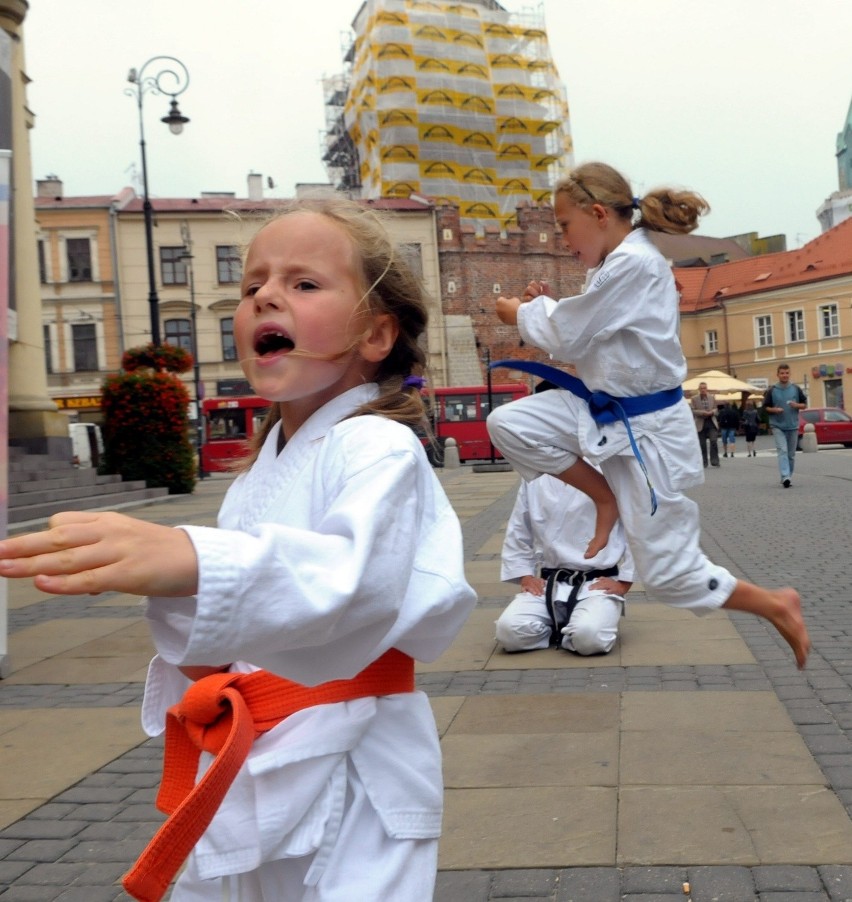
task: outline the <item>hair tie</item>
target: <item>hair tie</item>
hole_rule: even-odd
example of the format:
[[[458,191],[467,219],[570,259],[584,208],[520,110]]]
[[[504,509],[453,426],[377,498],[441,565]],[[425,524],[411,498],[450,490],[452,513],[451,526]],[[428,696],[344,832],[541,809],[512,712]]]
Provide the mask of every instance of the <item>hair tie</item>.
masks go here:
[[[641,203],[640,199],[637,197],[633,197],[632,203],[632,207],[635,211],[636,210],[640,209]]]
[[[403,380],[403,387],[415,387],[421,390],[427,382],[422,376],[410,375]]]

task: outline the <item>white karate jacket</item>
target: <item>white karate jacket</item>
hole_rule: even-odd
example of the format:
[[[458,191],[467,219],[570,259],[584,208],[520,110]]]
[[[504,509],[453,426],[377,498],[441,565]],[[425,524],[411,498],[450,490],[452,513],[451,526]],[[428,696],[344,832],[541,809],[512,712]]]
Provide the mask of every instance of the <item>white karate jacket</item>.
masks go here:
[[[586,559],[584,553],[590,538],[594,533],[596,511],[593,503],[587,496],[550,475],[545,474],[530,482],[522,481],[507,527],[501,557],[501,581],[519,581],[523,576],[537,574],[537,565],[548,569],[565,568],[585,570],[605,569],[619,565],[618,580],[634,582],[634,563],[621,523],[617,522],[610,534],[608,543],[594,558]]]
[[[222,505],[217,528],[185,526],[199,559],[199,594],[184,598],[149,598],[147,614],[158,653],[150,666],[143,707],[143,725],[150,736],[162,733],[166,708],[179,700],[188,683],[175,665],[234,663],[232,669],[248,672],[258,666],[308,686],[355,675],[392,646],[422,661],[433,661],[447,648],[475,604],[475,593],[464,579],[462,541],[458,520],[411,429],[378,416],[342,418],[377,392],[376,385],[364,385],[335,398],[312,416],[277,455],[278,427],[272,431],[252,469],[235,479]],[[442,807],[441,761],[436,728],[427,697],[419,692],[314,707],[294,714],[258,740],[195,853],[202,878],[247,872],[267,861],[319,851],[334,843],[345,799],[347,760],[354,766],[388,834],[400,838],[429,838],[439,836]],[[211,760],[203,754],[202,771]]]
[[[604,391],[615,397],[639,396],[680,386],[688,371],[679,340],[679,299],[671,268],[641,228],[630,232],[599,266],[588,273],[583,294],[558,300],[543,295],[519,307],[518,326],[521,337],[561,361],[573,363],[578,376],[591,391]],[[635,439],[648,439],[664,464],[673,490],[679,491],[702,483],[705,477],[689,404],[685,402],[655,412],[631,418],[630,423]],[[578,434],[583,456],[596,465],[617,454],[631,454],[626,428],[619,422],[598,427],[584,404],[580,405]]]

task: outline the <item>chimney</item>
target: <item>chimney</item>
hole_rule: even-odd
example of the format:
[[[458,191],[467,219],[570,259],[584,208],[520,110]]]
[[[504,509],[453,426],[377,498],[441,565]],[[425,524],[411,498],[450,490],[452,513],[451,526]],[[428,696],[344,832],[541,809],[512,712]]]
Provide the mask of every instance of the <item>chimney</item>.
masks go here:
[[[53,174],[49,174],[43,179],[36,181],[36,196],[40,198],[54,198],[61,199],[63,196],[63,183],[59,177]]]
[[[257,201],[263,200],[263,190],[262,175],[253,171],[248,174],[248,200]]]

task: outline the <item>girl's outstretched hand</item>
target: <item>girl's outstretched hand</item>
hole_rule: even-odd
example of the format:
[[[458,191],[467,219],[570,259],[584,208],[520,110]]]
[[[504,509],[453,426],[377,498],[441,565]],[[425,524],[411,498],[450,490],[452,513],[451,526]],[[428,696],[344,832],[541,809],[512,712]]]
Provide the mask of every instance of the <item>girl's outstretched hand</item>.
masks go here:
[[[0,576],[11,578],[31,577],[36,587],[47,594],[96,594],[106,591],[116,591],[139,595],[183,596],[197,592],[198,566],[194,547],[185,531],[140,520],[113,512],[65,512],[50,517],[47,530],[0,541]]]

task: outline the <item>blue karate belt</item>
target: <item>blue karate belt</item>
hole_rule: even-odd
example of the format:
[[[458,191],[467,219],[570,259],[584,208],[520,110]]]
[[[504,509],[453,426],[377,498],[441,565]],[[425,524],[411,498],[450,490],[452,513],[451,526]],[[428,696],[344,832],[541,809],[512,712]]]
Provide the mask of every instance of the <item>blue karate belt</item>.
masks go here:
[[[490,368],[510,368],[520,370],[550,381],[558,387],[569,391],[587,402],[592,417],[597,424],[602,425],[619,421],[624,423],[632,450],[643,472],[651,496],[651,516],[657,511],[656,495],[640,451],[635,441],[629,421],[630,417],[657,411],[673,405],[683,398],[681,386],[636,397],[616,398],[605,392],[590,390],[580,379],[552,366],[533,361],[519,360],[503,360],[490,363]]]

